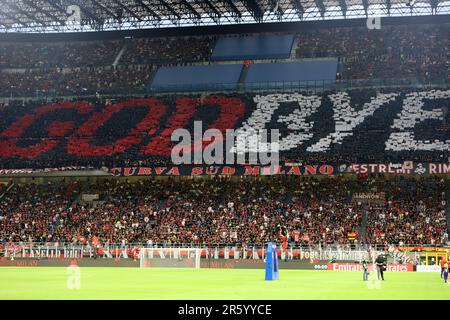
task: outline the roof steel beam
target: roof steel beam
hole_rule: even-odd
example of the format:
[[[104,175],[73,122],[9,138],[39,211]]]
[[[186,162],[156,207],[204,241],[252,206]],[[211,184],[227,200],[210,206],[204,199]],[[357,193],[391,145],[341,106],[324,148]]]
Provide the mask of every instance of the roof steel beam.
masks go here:
[[[172,6],[167,3],[163,0],[159,0],[159,4],[160,2],[172,15],[176,17],[180,20],[181,18],[181,16],[174,10]]]
[[[181,2],[185,7],[191,13],[195,16],[197,20],[199,20],[201,19],[201,15],[195,10],[189,2],[185,0],[181,0]]]
[[[33,8],[37,11],[41,12],[48,17],[54,21],[55,21],[61,24],[62,26],[65,22],[65,21],[54,15],[50,13],[42,8],[37,7],[32,1],[27,0],[23,0],[26,4]]]
[[[241,0],[244,5],[251,14],[254,19],[258,22],[262,22],[263,16],[264,14],[261,8],[258,4],[256,0]]]
[[[303,19],[303,15],[305,11],[303,6],[300,1],[301,0],[293,0],[293,5],[296,12],[300,19]]]
[[[343,16],[346,17],[347,11],[347,5],[345,0],[339,0],[339,4],[342,11]]]
[[[24,27],[28,28],[30,26],[19,19],[15,16],[10,14],[9,13],[2,10],[0,10],[0,13],[7,17],[16,23],[17,23],[23,26]]]
[[[368,9],[369,3],[368,5],[368,0],[362,0],[364,11],[367,18],[368,14]]]
[[[323,0],[315,0],[315,3],[317,7],[319,10],[321,16],[323,19],[326,10]]]
[[[98,2],[95,0],[91,0],[93,4],[100,8],[109,15],[113,17],[117,20],[119,20],[119,17],[114,13],[102,4]]]
[[[25,16],[32,21],[36,23],[40,24],[45,27],[48,25],[43,21],[40,19],[36,17],[31,15],[27,12],[18,7],[17,5],[9,3],[6,0],[4,4],[10,8],[20,13]]]
[[[114,0],[114,2],[118,4],[120,7],[126,11],[137,20],[140,21],[142,21],[142,18],[138,16],[135,12],[126,6],[119,0]]]
[[[236,21],[240,20],[242,16],[242,14],[239,10],[234,4],[231,0],[222,0],[222,3],[227,7],[227,11],[228,11],[233,14],[231,15],[234,16]]]
[[[143,8],[155,18],[159,21],[163,20],[162,19],[158,14],[147,5],[143,2],[140,0],[135,0],[137,4],[141,6]]]
[[[222,15],[217,9],[214,5],[213,6],[209,0],[195,0],[195,1],[208,15],[214,22],[219,23],[220,19]]]

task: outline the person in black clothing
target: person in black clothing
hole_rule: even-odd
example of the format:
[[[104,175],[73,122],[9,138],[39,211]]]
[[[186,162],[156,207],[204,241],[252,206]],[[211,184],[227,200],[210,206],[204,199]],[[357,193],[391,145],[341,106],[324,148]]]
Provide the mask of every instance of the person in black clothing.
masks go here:
[[[386,261],[384,256],[380,254],[377,258],[375,262],[376,263],[378,280],[383,280],[384,282],[384,276],[383,272],[385,271],[386,267]]]
[[[368,281],[369,271],[368,261],[364,259],[361,263],[363,268],[363,281]]]

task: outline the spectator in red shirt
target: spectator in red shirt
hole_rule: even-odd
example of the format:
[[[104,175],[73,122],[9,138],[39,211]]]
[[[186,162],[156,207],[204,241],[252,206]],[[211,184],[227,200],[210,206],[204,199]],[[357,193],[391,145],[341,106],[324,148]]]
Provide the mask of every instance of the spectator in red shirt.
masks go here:
[[[445,267],[445,265],[447,262],[446,258],[443,256],[442,256],[440,261],[441,271],[441,278],[443,278],[444,271]]]

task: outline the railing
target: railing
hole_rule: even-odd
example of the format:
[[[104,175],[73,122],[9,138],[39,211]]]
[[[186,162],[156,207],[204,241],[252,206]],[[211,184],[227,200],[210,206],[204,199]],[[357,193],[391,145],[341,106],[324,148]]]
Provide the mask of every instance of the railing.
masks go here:
[[[36,91],[33,93],[22,95],[16,95],[13,91],[8,95],[0,98],[0,100],[34,100],[62,98],[63,99],[72,99],[80,97],[133,97],[164,94],[209,93],[239,93],[252,92],[289,91],[320,92],[328,90],[338,90],[372,88],[397,88],[401,87],[416,88],[429,88],[438,87],[445,88],[450,87],[450,79],[437,79],[421,80],[413,78],[404,78],[402,79],[372,79],[340,80],[304,81],[282,82],[233,83],[223,83],[199,85],[170,85],[158,87],[140,88],[131,90],[127,88],[104,91],[100,90],[98,94],[94,90],[72,94],[62,94],[53,89],[46,91]]]
[[[155,87],[150,87],[147,92],[154,93],[161,93],[170,92],[179,93],[211,91],[212,92],[241,92],[264,91],[272,91],[276,90],[285,91],[298,91],[319,92],[327,90],[338,90],[364,88],[405,87],[427,88],[428,87],[446,87],[450,86],[450,79],[432,79],[424,81],[413,78],[404,78],[402,79],[382,79],[328,80],[300,81],[283,81],[244,83],[225,83],[194,85],[171,85]]]
[[[163,243],[155,244],[103,244],[95,247],[91,244],[47,243],[39,243],[23,242],[21,243],[0,243],[0,257],[13,259],[18,258],[47,259],[71,259],[104,258],[112,259],[127,258],[138,259],[140,248],[145,247],[153,250],[152,256],[156,258],[171,259],[178,257],[176,253],[182,248],[199,248],[203,258],[218,259],[264,259],[266,247],[258,245],[243,245],[203,244],[188,244],[168,245]],[[406,262],[419,261],[423,251],[450,252],[450,247],[420,244],[416,245],[385,245],[375,244],[371,245],[363,244],[333,245],[293,245],[279,251],[280,258],[284,260],[296,260],[359,261],[375,254],[382,252],[387,253],[393,262]]]

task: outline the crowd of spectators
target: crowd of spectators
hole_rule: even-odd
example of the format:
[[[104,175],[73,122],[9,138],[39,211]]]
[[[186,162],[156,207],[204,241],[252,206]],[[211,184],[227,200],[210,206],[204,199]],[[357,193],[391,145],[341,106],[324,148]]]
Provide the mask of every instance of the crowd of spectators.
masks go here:
[[[165,245],[214,244],[234,244],[261,245],[278,238],[279,226],[285,227],[288,232],[288,241],[291,245],[326,244],[345,244],[363,242],[381,244],[442,244],[448,241],[446,220],[440,215],[446,206],[441,193],[445,183],[437,178],[428,178],[420,180],[387,180],[383,178],[363,180],[347,180],[340,177],[322,179],[290,177],[263,177],[229,178],[216,177],[212,179],[146,179],[133,182],[116,179],[105,179],[94,182],[54,182],[41,185],[33,184],[15,184],[0,202],[0,242],[20,241],[85,243],[95,236],[103,243],[157,243]],[[386,192],[385,205],[366,205],[353,199],[353,192],[369,191]],[[367,212],[369,216],[367,223],[367,235],[359,236],[363,215]],[[98,194],[99,200],[93,203],[81,201],[81,194]]]
[[[8,97],[50,97],[58,95],[71,96],[103,94],[127,94],[130,92],[138,93],[143,92],[152,73],[154,67],[150,65],[128,65],[130,66],[83,67],[65,70],[59,68],[40,70],[39,69],[29,70],[24,72],[4,73],[0,72],[0,95]]]
[[[424,180],[403,180],[398,183],[391,181],[386,181],[385,184],[389,191],[389,197],[383,206],[373,207],[368,216],[366,241],[370,243],[381,243],[379,242],[404,244],[417,243],[427,243],[432,245],[445,243],[449,240],[448,235],[446,212],[447,205],[445,195],[445,188],[444,179],[426,179]]]
[[[0,46],[0,69],[8,68],[17,69],[45,69],[62,68],[81,67],[104,66],[111,65],[124,44],[122,40],[109,40],[107,41],[75,41],[69,42],[65,41],[57,42],[2,42]]]
[[[37,96],[40,92],[44,93],[56,92],[55,88],[58,86],[58,81],[61,76],[61,70],[57,68],[50,70],[51,69],[42,70],[36,69],[17,72],[0,72],[0,95],[4,97],[22,97],[26,96],[30,97]]]
[[[441,25],[384,26],[380,29],[370,30],[366,28],[340,28],[320,29],[298,33],[297,57],[305,58],[320,57],[338,57],[343,66],[341,79],[369,79],[412,78],[422,80],[445,79],[449,73],[450,63],[450,55],[447,49],[450,45],[450,24]]]
[[[12,43],[0,43],[0,96],[35,96],[37,91],[59,95],[88,94],[104,90],[105,93],[140,92],[151,74],[145,72],[159,66],[176,65],[185,65],[209,62],[215,43],[215,36],[198,36],[162,38],[137,38],[116,40],[60,42]],[[296,56],[300,58],[337,57],[342,65],[339,71],[339,79],[404,79],[419,80],[423,82],[446,79],[449,75],[450,57],[447,49],[450,44],[450,27],[447,23],[442,25],[392,26],[384,26],[379,30],[369,30],[365,28],[334,28],[309,30],[296,34]],[[116,75],[116,71],[104,72],[113,65],[124,67],[118,70],[139,70],[133,75],[122,74]]]
[[[139,38],[133,39],[128,42],[126,50],[120,60],[120,64],[125,65],[140,65],[144,64],[161,65],[182,65],[186,63],[209,61],[215,42],[213,37],[205,36],[197,37],[180,37],[158,38]]]
[[[11,97],[24,97],[60,95],[86,95],[98,93],[107,94],[140,93],[148,85],[148,81],[155,67],[161,65],[179,65],[195,62],[202,62],[208,60],[214,43],[212,38],[206,37],[188,37],[184,38],[143,38],[118,40],[59,42],[49,43],[45,42],[33,43],[0,43],[0,96]]]
[[[128,93],[132,90],[137,93],[142,92],[148,84],[148,80],[154,68],[150,65],[137,65],[135,66],[121,66],[105,68],[81,68],[77,70],[63,74],[58,83],[58,87],[57,91],[65,95],[76,95],[81,92],[85,94],[124,94]]]

